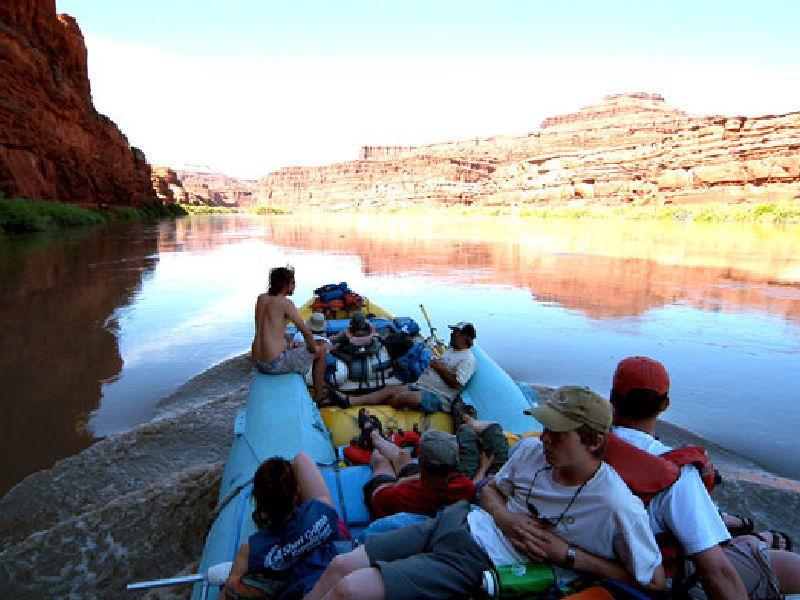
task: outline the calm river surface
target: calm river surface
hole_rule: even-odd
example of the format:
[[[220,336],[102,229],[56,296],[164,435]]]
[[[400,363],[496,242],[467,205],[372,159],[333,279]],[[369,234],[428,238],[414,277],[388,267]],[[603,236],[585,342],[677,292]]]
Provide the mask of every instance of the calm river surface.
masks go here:
[[[301,303],[322,283],[342,281],[396,314],[421,318],[419,303],[424,301],[437,327],[466,318],[476,323],[479,343],[516,379],[549,385],[582,384],[607,394],[616,362],[627,355],[644,354],[663,360],[672,376],[672,403],[667,419],[735,450],[779,474],[800,478],[800,227],[663,223],[453,218],[452,217],[304,216],[300,217],[198,216],[152,225],[137,225],[53,236],[0,239],[0,407],[0,451],[4,464],[0,477],[0,495],[26,475],[85,448],[99,437],[150,421],[159,399],[216,363],[249,350],[255,296],[265,289],[268,267],[290,263],[297,269],[296,302]]]

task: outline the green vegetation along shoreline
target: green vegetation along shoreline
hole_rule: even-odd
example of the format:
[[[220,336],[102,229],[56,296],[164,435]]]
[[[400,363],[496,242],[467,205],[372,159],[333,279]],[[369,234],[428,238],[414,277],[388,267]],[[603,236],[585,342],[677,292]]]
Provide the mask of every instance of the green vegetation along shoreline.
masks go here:
[[[184,216],[188,213],[178,205],[164,205],[156,202],[135,207],[84,208],[76,205],[19,198],[7,199],[0,195],[0,234],[14,234],[42,232],[81,227],[91,227],[117,221],[129,221]]]
[[[526,219],[567,219],[580,220],[593,219],[733,223],[800,224],[800,201],[765,203],[672,205],[574,206],[401,205],[380,207],[376,206],[294,209],[271,206],[241,207],[148,204],[135,207],[84,208],[76,205],[16,198],[7,199],[0,195],[0,234],[29,233],[98,225],[116,221],[131,221],[200,214],[221,215],[232,214],[280,215],[321,212],[422,216],[427,215],[487,217],[499,216]]]
[[[747,223],[764,223],[777,224],[800,223],[800,201],[785,201],[784,202],[766,203],[668,205],[572,206],[490,206],[476,205],[468,206],[454,205],[438,207],[407,206],[387,207],[373,210],[381,213],[417,215],[435,213],[442,213],[459,216],[514,216],[522,218],[547,219],[588,219],[643,220],[722,223],[728,222]],[[358,212],[374,212],[367,209]]]
[[[190,214],[246,214],[275,215],[327,213],[391,214],[415,216],[435,215],[452,216],[496,216],[538,219],[593,219],[727,223],[800,224],[800,201],[782,201],[784,202],[731,204],[721,203],[684,205],[554,206],[416,205],[411,204],[390,206],[348,206],[296,208],[281,208],[272,206],[242,207],[222,207],[179,205]]]
[[[283,215],[292,214],[293,210],[269,206],[241,207],[214,206],[200,205],[180,204],[179,206],[189,214],[245,214],[268,215]]]

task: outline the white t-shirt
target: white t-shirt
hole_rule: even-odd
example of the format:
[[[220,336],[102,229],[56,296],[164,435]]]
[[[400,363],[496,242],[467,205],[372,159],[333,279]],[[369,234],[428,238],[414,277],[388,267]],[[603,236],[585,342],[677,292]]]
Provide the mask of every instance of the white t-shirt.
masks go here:
[[[476,368],[476,359],[470,349],[458,350],[448,348],[440,358],[462,386],[466,384],[472,376]],[[442,399],[442,410],[449,411],[451,402],[459,392],[455,389],[448,386],[437,372],[428,366],[421,374],[416,384],[420,389],[432,392]]]
[[[655,535],[665,532],[670,532],[678,539],[686,554],[690,556],[705,550],[727,540],[731,537],[705,487],[696,468],[690,464],[681,468],[681,473],[677,481],[667,489],[655,495],[647,507],[651,527]],[[651,454],[659,455],[673,450],[645,432],[625,427],[616,426],[611,429],[619,438]]]
[[[579,486],[564,486],[554,480],[552,469],[546,461],[541,443],[537,438],[520,441],[519,447],[500,472],[495,475],[495,484],[508,497],[506,507],[513,513],[529,514],[528,501],[538,510],[539,515],[554,522],[564,513],[554,531],[567,541],[593,554],[612,560],[620,560],[640,584],[647,584],[652,580],[655,570],[661,563],[661,555],[648,523],[648,518],[641,501],[632,494],[617,473],[607,463],[602,463],[596,474],[578,491]],[[479,509],[469,513],[468,523],[475,541],[485,550],[496,566],[525,562],[525,558],[518,554],[487,512]],[[564,512],[573,497],[575,502]]]

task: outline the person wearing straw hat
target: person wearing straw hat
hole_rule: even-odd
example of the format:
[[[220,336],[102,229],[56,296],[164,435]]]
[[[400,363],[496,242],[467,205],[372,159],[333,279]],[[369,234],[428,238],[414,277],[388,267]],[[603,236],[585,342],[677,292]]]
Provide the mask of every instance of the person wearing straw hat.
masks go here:
[[[314,312],[306,322],[314,340],[324,342],[326,346],[331,346],[331,341],[325,334],[328,325],[323,313],[319,312]],[[293,341],[298,346],[305,343],[305,340],[302,334],[299,330],[294,336]]]

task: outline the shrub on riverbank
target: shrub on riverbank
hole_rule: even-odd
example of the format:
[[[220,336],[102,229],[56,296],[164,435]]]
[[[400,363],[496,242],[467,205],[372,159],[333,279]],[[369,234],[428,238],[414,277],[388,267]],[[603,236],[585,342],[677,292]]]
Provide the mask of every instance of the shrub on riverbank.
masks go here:
[[[31,233],[79,227],[96,226],[112,221],[125,221],[182,216],[187,214],[181,207],[174,205],[148,204],[137,207],[113,207],[105,210],[84,208],[76,205],[17,198],[8,200],[0,194],[0,233]]]
[[[219,206],[197,205],[181,204],[180,206],[189,214],[236,214],[246,212],[244,208],[234,207]]]
[[[181,204],[180,206],[187,211],[188,214],[246,214],[269,215],[282,215],[291,214],[291,210],[270,206],[242,207],[213,206],[201,205],[193,205]]]
[[[669,220],[717,223],[732,222],[771,223],[793,223],[800,222],[800,202],[779,202],[777,203],[745,204],[707,204],[648,206],[635,205],[613,206],[553,207],[531,208],[520,211],[521,216],[545,218],[574,218],[578,219],[611,218],[630,220]]]
[[[17,233],[36,232],[84,226],[100,225],[106,221],[103,216],[94,211],[73,205],[21,199],[7,199],[0,196],[0,232]]]
[[[374,209],[374,212],[395,214],[417,215],[442,214],[464,216],[509,216],[525,218],[554,219],[610,219],[633,220],[663,220],[722,223],[728,222],[781,224],[786,223],[800,223],[800,201],[785,201],[772,203],[668,205],[658,206],[633,205],[607,206],[492,206],[471,205],[431,206],[414,205]],[[368,209],[359,212],[373,212]]]

